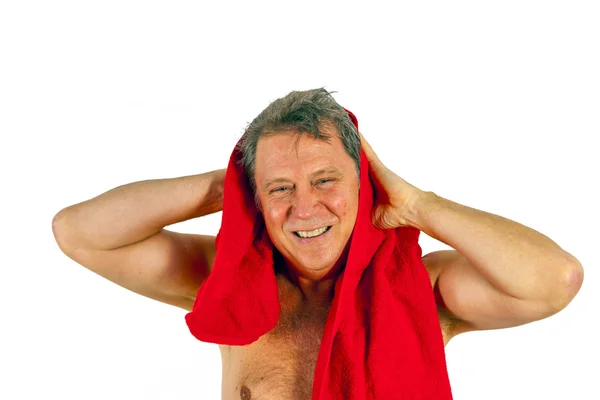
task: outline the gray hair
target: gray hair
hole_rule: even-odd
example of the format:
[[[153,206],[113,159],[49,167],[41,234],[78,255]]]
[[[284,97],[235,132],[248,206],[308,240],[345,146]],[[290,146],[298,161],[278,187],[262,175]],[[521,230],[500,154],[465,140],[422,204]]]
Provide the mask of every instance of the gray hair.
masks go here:
[[[313,135],[315,139],[320,139],[329,142],[331,137],[320,130],[325,125],[332,124],[336,129],[346,152],[355,162],[357,175],[360,183],[360,152],[361,146],[358,131],[346,111],[335,100],[328,91],[323,88],[302,91],[292,91],[287,95],[272,102],[248,125],[237,147],[242,155],[240,162],[246,172],[253,191],[257,206],[260,210],[254,172],[257,145],[259,138],[288,131],[296,132],[298,136],[297,145],[301,135],[308,133]]]

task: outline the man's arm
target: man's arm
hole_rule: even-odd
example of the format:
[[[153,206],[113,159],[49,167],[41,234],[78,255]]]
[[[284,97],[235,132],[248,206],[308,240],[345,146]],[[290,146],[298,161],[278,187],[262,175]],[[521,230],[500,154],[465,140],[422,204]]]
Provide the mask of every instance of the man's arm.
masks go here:
[[[374,208],[372,218],[374,225],[381,229],[409,226],[416,228],[456,249],[434,252],[423,257],[423,262],[436,279],[434,289],[438,305],[446,315],[450,314],[455,331],[449,334],[454,335],[471,330],[503,328],[522,324],[547,317],[566,307],[580,289],[583,279],[583,270],[579,261],[547,237],[532,229],[505,218],[461,205],[441,197],[432,192],[425,192],[401,178],[382,163],[361,133],[361,145],[370,164],[370,170],[376,182],[377,203]]]
[[[190,309],[199,286],[208,277],[214,256],[214,236],[186,234],[165,230],[165,226],[219,211],[222,207],[223,182],[225,174],[225,169],[207,173],[176,178],[141,181],[117,187],[92,199],[64,208],[53,218],[52,228],[58,245],[68,257],[103,277],[128,289],[150,298],[186,309]]]
[[[578,260],[541,233],[511,220],[462,205],[443,198],[431,192],[423,192],[422,196],[404,216],[412,226],[456,249],[433,252],[423,257],[423,262],[430,268],[440,271],[435,290],[440,294],[442,306],[458,320],[454,334],[472,330],[495,329],[520,325],[553,315],[567,306],[579,290],[583,280],[583,269]]]

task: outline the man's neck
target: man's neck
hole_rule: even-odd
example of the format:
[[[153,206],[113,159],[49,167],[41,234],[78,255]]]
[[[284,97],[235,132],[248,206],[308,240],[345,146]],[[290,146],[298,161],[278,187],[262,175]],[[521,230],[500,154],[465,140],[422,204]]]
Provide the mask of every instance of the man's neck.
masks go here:
[[[290,284],[297,288],[303,296],[303,301],[312,304],[317,304],[330,303],[333,299],[335,292],[335,286],[338,278],[344,270],[347,259],[348,251],[348,246],[335,265],[328,269],[323,271],[315,271],[299,268],[293,265],[285,259],[279,251],[274,249],[274,258],[276,274],[281,276]]]
[[[285,263],[285,265],[280,269],[279,274],[284,278],[286,282],[295,287],[302,295],[303,301],[309,304],[320,304],[329,303],[333,300],[335,287],[339,274],[331,275],[327,276],[327,273],[323,278],[323,274],[312,274],[309,272],[299,272],[296,268]]]

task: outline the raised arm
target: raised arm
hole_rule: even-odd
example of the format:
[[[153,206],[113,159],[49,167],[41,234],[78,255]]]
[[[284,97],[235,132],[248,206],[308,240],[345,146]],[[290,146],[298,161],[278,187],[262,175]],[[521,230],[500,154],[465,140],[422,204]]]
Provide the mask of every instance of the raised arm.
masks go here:
[[[225,169],[200,174],[175,178],[140,181],[120,186],[89,200],[65,208],[56,214],[51,225],[56,241],[63,253],[81,265],[101,276],[121,286],[141,295],[188,310],[192,307],[197,290],[210,273],[215,253],[214,236],[178,233],[163,228],[169,225],[222,210],[222,198]]]

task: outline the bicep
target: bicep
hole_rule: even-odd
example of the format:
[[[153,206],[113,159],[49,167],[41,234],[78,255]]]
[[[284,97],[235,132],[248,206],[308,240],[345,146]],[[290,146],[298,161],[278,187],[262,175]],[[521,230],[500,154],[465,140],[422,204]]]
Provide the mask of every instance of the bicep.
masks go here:
[[[131,291],[158,301],[176,306],[187,310],[191,310],[197,291],[204,280],[208,277],[214,259],[215,249],[214,236],[179,233],[163,229],[156,234],[136,243],[110,250],[101,250],[77,248],[65,253],[72,259],[93,272]]]
[[[438,306],[442,307],[454,318],[454,334],[463,333],[469,331],[507,328],[521,325],[547,317],[553,314],[545,302],[519,299],[502,292],[490,283],[470,262],[456,250],[444,250],[428,254],[423,261],[435,269],[439,270],[439,276],[434,286],[438,301]]]

